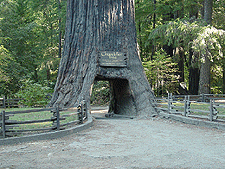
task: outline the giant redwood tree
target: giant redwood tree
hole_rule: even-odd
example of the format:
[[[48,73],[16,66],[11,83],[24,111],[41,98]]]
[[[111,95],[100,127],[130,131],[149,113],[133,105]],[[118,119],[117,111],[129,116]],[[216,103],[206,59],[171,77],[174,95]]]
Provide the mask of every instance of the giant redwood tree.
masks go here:
[[[111,111],[120,114],[135,114],[139,115],[145,113],[151,114],[155,112],[154,105],[154,95],[144,73],[141,61],[140,60],[137,48],[134,12],[134,0],[68,0],[67,11],[66,32],[63,53],[59,67],[58,76],[54,93],[50,105],[53,106],[65,107],[76,106],[81,100],[86,100],[90,106],[90,100],[91,86],[95,80],[108,80],[111,85]]]

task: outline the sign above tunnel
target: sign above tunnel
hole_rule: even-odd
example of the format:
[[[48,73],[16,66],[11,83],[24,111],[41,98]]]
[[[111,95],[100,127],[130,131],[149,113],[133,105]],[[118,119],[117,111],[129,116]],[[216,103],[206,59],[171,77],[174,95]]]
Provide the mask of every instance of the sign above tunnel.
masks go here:
[[[100,66],[105,67],[126,67],[127,65],[127,58],[126,53],[121,52],[107,51],[101,51],[100,54],[99,58],[99,62]]]

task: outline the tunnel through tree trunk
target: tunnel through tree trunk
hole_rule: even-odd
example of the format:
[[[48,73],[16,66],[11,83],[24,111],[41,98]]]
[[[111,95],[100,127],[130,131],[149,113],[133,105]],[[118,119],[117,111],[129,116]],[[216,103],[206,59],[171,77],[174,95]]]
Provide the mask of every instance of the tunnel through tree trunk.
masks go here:
[[[59,69],[57,81],[50,106],[56,106],[65,107],[76,106],[81,100],[85,99],[90,107],[90,94],[91,86],[95,79],[109,80],[113,87],[114,104],[114,112],[122,114],[155,114],[154,101],[154,95],[146,78],[139,55],[137,50],[136,33],[134,13],[134,0],[68,0],[66,30],[64,47]]]
[[[130,89],[128,80],[124,79],[113,79],[115,80],[110,80],[111,95],[109,109],[109,113],[118,114],[122,114],[137,115],[137,114],[134,98],[131,92],[131,89]]]

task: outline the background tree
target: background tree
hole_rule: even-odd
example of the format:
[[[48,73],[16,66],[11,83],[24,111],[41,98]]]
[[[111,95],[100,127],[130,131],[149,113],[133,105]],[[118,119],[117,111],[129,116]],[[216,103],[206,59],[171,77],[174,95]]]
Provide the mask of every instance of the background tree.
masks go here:
[[[208,53],[214,57],[209,58],[213,64],[210,70],[211,74],[215,69],[215,65],[219,65],[217,61],[223,59],[222,55],[218,55],[219,52],[224,54],[224,50],[222,37],[216,32],[224,32],[218,29],[223,27],[221,20],[215,19],[223,16],[224,4],[220,1],[214,2],[213,11],[213,18],[212,23],[214,27],[210,28],[214,33],[206,33],[207,27],[204,23],[204,12],[202,13],[203,6],[201,0],[181,1],[173,1],[161,0],[156,2],[156,6],[155,10],[152,8],[144,8],[145,4],[144,1],[139,1],[137,10],[138,22],[143,22],[147,21],[147,16],[149,20],[144,29],[139,29],[142,36],[137,37],[143,41],[139,44],[142,51],[148,50],[141,55],[144,58],[152,59],[151,53],[152,53],[151,47],[154,43],[155,50],[164,49],[168,55],[168,57],[172,57],[172,62],[177,62],[178,74],[180,76],[179,83],[185,82],[189,90],[189,94],[198,94],[199,90],[198,90],[200,74],[200,69],[201,61],[203,61],[203,53],[206,53],[201,49],[201,56],[199,52],[200,50],[193,46],[197,43],[193,43],[196,39],[200,39],[201,36],[205,38],[204,33],[208,34],[208,41],[210,38],[215,40],[214,49],[209,46]],[[222,92],[222,73],[219,79],[219,75],[212,78],[217,79],[218,84],[211,81],[211,91],[218,93]],[[153,29],[154,17],[153,16],[154,11],[156,14],[156,25]],[[142,12],[149,15],[141,15]],[[142,19],[138,19],[142,16],[146,16]],[[153,7],[153,1],[148,2],[151,3]],[[219,35],[216,37],[212,34]],[[203,45],[197,44],[198,47]],[[221,84],[220,87],[216,85]],[[144,35],[143,32],[147,32]],[[143,25],[139,23],[138,25]],[[198,40],[199,44],[200,40]]]
[[[3,9],[5,15],[0,24],[2,41],[3,46],[7,49],[10,54],[11,59],[7,59],[9,63],[6,72],[10,74],[10,79],[7,83],[7,91],[15,91],[18,87],[20,79],[30,72],[33,72],[33,74],[29,74],[35,79],[37,79],[36,73],[35,71],[37,67],[36,63],[37,55],[37,50],[35,46],[36,35],[35,34],[35,28],[36,24],[35,24],[33,15],[28,6],[28,1],[16,0],[18,1],[7,1]],[[5,93],[8,94],[10,93]]]
[[[2,78],[1,84],[2,88],[1,94],[11,96],[17,92],[20,88],[25,79],[30,79],[36,83],[40,83],[42,85],[47,85],[53,88],[56,80],[58,64],[59,64],[59,36],[61,31],[61,38],[63,36],[65,24],[66,0],[60,2],[60,9],[58,2],[46,0],[36,1],[4,0],[0,2],[0,42],[2,47],[6,49],[9,57],[7,59],[1,55],[2,59],[1,58],[2,71],[4,68],[4,75],[8,77],[7,81]],[[59,18],[61,18],[61,30],[59,28]],[[3,64],[3,62],[7,62],[9,64]]]
[[[199,94],[209,94],[210,92],[210,64],[211,66],[209,55],[208,46],[206,46],[206,50],[203,55],[202,58],[202,62],[200,70],[199,90]],[[211,0],[204,0],[204,17],[203,17],[205,21],[208,25],[211,25],[212,23],[212,11],[213,1]]]

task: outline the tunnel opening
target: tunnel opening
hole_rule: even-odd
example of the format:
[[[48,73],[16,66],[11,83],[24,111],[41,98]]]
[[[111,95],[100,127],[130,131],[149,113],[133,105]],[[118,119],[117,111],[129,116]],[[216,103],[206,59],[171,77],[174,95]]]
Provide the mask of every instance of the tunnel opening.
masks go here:
[[[109,81],[105,80],[95,80],[93,84],[92,83],[91,92],[91,97],[90,102],[92,106],[107,106],[109,105],[110,97],[110,86]]]
[[[94,82],[92,86],[91,103],[92,105],[103,106],[108,106],[108,114],[130,115],[137,115],[135,103],[133,94],[129,84],[129,80],[125,79],[118,78],[108,79],[96,77]]]

